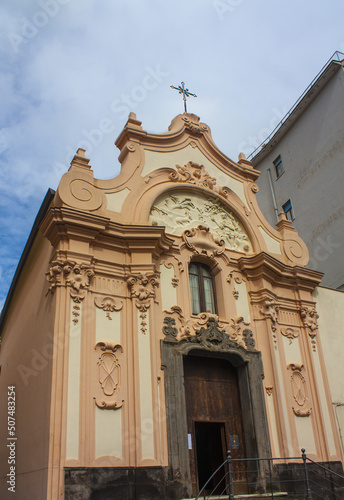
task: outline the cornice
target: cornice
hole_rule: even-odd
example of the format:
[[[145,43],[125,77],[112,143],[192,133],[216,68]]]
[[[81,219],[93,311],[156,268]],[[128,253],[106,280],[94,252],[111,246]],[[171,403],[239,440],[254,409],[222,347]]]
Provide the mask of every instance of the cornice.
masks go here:
[[[238,264],[240,269],[245,275],[249,279],[255,280],[260,279],[266,279],[270,282],[282,285],[288,285],[292,284],[304,290],[313,291],[316,286],[318,286],[324,274],[322,273],[299,266],[291,266],[287,265],[266,252],[262,252],[258,254],[250,257],[242,257],[238,259]]]
[[[124,247],[131,250],[150,250],[155,258],[162,253],[169,250],[172,246],[175,240],[166,235],[163,227],[158,227],[143,225],[123,225],[110,220],[109,218],[95,214],[91,214],[79,210],[66,207],[51,207],[41,224],[40,228],[44,235],[51,243],[55,248],[62,240],[76,240],[90,243],[94,246],[101,246],[109,248],[115,248],[123,251]]]

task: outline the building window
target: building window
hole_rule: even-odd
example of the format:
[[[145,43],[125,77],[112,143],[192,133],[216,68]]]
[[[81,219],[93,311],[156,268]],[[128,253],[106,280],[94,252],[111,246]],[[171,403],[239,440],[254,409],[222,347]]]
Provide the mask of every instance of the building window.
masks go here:
[[[290,198],[282,207],[285,214],[288,220],[293,221],[294,219],[293,209],[292,206]]]
[[[275,165],[276,176],[277,178],[281,176],[284,172],[283,165],[281,157],[281,155],[280,155],[273,161],[274,167]]]
[[[214,277],[209,267],[203,264],[196,262],[192,262],[189,267],[189,276],[191,297],[192,309],[192,314],[197,314],[207,311],[215,315],[216,311]]]

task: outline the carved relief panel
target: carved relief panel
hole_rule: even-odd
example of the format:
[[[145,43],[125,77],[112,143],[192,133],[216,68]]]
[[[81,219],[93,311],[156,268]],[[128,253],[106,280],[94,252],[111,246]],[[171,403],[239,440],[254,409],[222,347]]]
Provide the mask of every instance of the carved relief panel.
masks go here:
[[[303,364],[293,363],[289,363],[286,368],[291,371],[290,379],[292,395],[294,400],[294,404],[292,408],[295,415],[301,417],[305,417],[310,415],[312,410],[308,405],[308,390],[306,380],[302,372],[304,368]]]
[[[124,400],[122,395],[123,389],[122,360],[123,349],[121,345],[108,342],[98,342],[95,347],[97,370],[96,396],[93,397],[98,408],[107,409],[119,409],[123,404]]]
[[[224,247],[246,253],[252,252],[252,246],[248,236],[243,226],[231,210],[224,206],[219,200],[188,190],[176,190],[168,195],[165,194],[156,201],[151,210],[150,219],[150,224],[165,226],[167,232],[180,236],[187,231],[187,238],[194,237],[195,233],[191,230],[200,226],[207,227],[213,235],[213,245],[216,238],[219,242],[215,244],[220,248]]]

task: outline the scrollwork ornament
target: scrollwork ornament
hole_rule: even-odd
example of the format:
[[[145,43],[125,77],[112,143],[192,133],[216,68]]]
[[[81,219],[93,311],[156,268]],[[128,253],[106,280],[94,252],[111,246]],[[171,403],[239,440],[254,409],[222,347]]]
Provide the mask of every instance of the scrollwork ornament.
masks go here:
[[[299,331],[296,330],[292,328],[289,327],[285,329],[281,329],[281,334],[287,338],[289,339],[289,344],[291,344],[293,339],[295,339],[299,337]]]
[[[97,360],[98,372],[98,387],[97,391],[103,400],[99,402],[96,396],[93,398],[97,407],[103,409],[117,409],[121,407],[124,401],[121,395],[122,376],[121,375],[121,363],[118,354],[124,353],[121,345],[108,342],[98,342],[94,349],[102,351]]]
[[[99,308],[104,310],[106,312],[106,316],[109,320],[113,320],[110,314],[112,312],[121,310],[123,306],[123,302],[121,301],[116,300],[111,297],[101,297],[103,298],[96,297],[94,300],[95,305]]]

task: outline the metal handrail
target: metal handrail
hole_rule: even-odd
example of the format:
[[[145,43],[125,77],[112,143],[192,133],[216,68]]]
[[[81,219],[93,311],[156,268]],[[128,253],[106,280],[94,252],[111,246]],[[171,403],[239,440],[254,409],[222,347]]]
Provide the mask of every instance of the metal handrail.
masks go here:
[[[227,457],[208,479],[195,498],[195,500],[202,498],[205,500],[214,494],[214,493],[223,481],[225,481],[225,485],[222,491],[218,496],[219,499],[227,489],[229,491],[228,498],[230,500],[234,500],[233,490],[233,486],[231,478],[231,464],[234,462],[260,462],[269,461],[271,498],[274,498],[274,494],[272,480],[271,462],[296,461],[303,461],[305,469],[306,498],[311,499],[312,495],[310,484],[311,483],[319,484],[308,478],[307,461],[317,466],[326,471],[330,474],[338,477],[344,481],[344,476],[330,469],[325,466],[314,461],[306,456],[305,449],[301,449],[301,456],[295,457],[273,457],[232,459],[231,456],[230,451],[227,452]],[[228,469],[214,487],[210,493],[206,494],[205,492],[207,487],[216,474],[223,468],[228,466]],[[329,480],[334,484],[337,484],[331,479]]]

